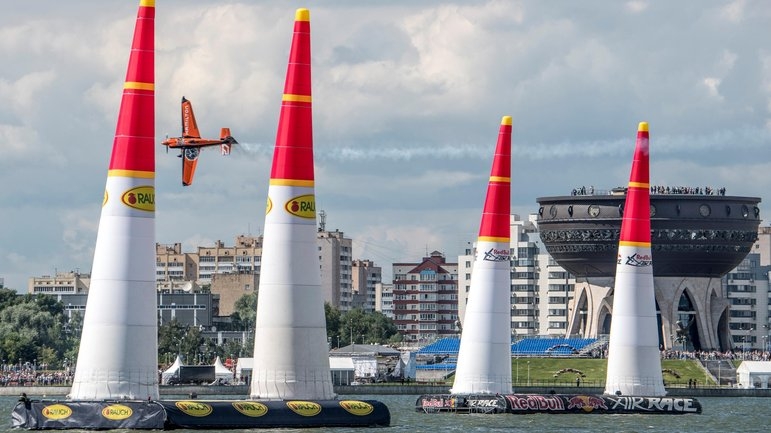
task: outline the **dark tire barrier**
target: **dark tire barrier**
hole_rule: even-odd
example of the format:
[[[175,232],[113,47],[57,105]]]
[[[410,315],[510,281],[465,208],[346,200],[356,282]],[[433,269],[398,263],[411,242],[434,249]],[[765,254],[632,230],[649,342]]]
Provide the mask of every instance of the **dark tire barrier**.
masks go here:
[[[81,429],[94,430],[117,429],[221,429],[316,427],[365,427],[390,425],[390,412],[383,403],[371,400],[279,401],[233,400],[189,400],[89,402],[81,401],[76,402],[56,400],[46,401],[32,400],[20,401],[12,412],[12,427],[30,429]]]
[[[499,413],[522,414],[540,413],[563,414],[569,413],[626,414],[632,413],[663,414],[701,414],[703,408],[697,399],[686,397],[659,397],[570,394],[519,394],[497,395],[460,395],[439,394],[435,395],[422,395],[416,402],[416,411],[428,413],[450,412],[455,413]]]

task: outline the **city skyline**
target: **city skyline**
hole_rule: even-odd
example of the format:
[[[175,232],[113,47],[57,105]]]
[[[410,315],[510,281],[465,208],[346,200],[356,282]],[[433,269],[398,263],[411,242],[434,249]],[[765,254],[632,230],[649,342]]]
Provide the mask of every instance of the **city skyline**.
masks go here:
[[[325,210],[327,231],[338,229],[353,240],[353,258],[368,259],[390,272],[390,263],[415,260],[435,250],[455,258],[475,239],[500,116],[513,116],[512,163],[512,212],[526,217],[538,210],[536,196],[566,195],[581,185],[603,191],[626,183],[637,122],[649,121],[651,141],[651,181],[654,185],[726,188],[726,194],[762,197],[771,189],[771,162],[762,156],[771,142],[771,50],[766,49],[771,4],[739,2],[690,2],[674,5],[635,1],[592,4],[487,1],[370,4],[322,2],[310,6],[313,31],[313,84],[317,211]],[[90,271],[110,150],[137,1],[115,4],[86,0],[63,3],[48,0],[16,4],[0,15],[0,55],[9,60],[0,75],[0,152],[0,180],[4,186],[0,211],[0,276],[7,287],[23,292],[29,277],[64,270]],[[186,250],[243,234],[262,234],[269,171],[289,47],[286,31],[300,2],[238,3],[170,0],[158,5],[156,41],[156,241],[163,244],[181,242]],[[203,151],[194,185],[183,188],[179,181],[179,158],[159,145],[165,135],[179,134],[179,98],[184,95],[194,103],[201,133],[216,135],[221,126],[229,127],[239,143],[227,158],[214,151]]]

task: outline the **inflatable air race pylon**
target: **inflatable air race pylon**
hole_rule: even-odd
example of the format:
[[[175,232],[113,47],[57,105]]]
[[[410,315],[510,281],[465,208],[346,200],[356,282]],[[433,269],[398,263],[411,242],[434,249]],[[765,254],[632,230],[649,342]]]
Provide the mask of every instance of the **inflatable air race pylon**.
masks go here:
[[[479,230],[468,298],[462,329],[457,367],[451,394],[509,394],[512,390],[511,359],[511,319],[510,210],[512,117],[503,116],[501,123]]]
[[[70,400],[139,399],[158,399],[157,312],[155,265],[155,132],[154,109],[155,88],[154,81],[154,0],[141,0],[139,8],[113,145],[96,242],[89,292],[83,322],[82,333]]]
[[[649,163],[649,138],[648,123],[641,122],[638,128],[636,144],[623,212],[618,251],[609,346],[605,394],[645,396],[666,396],[663,382],[654,293],[653,266],[651,249]]]
[[[301,9],[296,12],[293,38],[281,107],[269,185],[263,244],[255,336],[255,346],[251,387],[251,399],[333,399],[335,395],[333,391],[328,356],[327,337],[316,240],[316,222],[312,119],[310,26],[308,9]]]

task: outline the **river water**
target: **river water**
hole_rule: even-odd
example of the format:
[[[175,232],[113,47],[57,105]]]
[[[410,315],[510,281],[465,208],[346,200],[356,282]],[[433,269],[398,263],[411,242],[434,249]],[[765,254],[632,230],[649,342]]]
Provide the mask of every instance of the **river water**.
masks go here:
[[[273,432],[346,433],[376,431],[386,433],[403,433],[424,432],[428,433],[513,432],[557,432],[561,433],[586,432],[716,432],[724,433],[768,431],[771,424],[771,398],[714,397],[700,398],[703,408],[702,415],[594,415],[590,414],[552,415],[517,415],[503,414],[493,415],[471,414],[428,414],[416,412],[413,407],[418,396],[402,395],[389,395],[371,396],[355,395],[351,399],[373,399],[385,403],[391,411],[391,427],[374,429],[349,428],[295,429],[280,429],[260,430]],[[0,409],[6,421],[0,423],[0,433],[21,431],[11,428],[10,413],[18,398],[2,396],[0,400]],[[253,432],[257,430],[228,430],[232,432]],[[174,430],[179,433],[190,433],[196,430]],[[74,433],[79,430],[67,430]]]

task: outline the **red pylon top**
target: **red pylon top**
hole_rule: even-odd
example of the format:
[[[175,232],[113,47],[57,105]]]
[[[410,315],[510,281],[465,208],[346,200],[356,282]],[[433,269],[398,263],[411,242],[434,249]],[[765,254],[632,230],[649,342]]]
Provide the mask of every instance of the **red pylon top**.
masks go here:
[[[511,150],[512,116],[503,116],[501,123],[486,196],[479,232],[479,240],[508,243],[510,239],[510,198],[511,176]]]
[[[302,186],[313,186],[314,177],[313,156],[311,77],[310,16],[308,9],[298,9],[295,16],[294,31],[290,53],[275,145],[271,175],[271,184],[280,184]]]
[[[155,156],[154,77],[154,34],[155,0],[140,0],[132,45],[118,118],[109,169],[111,175],[153,178],[155,171]]]
[[[620,237],[620,244],[645,246],[650,247],[650,194],[649,171],[649,134],[647,122],[640,122],[638,128],[637,139],[623,213]]]

